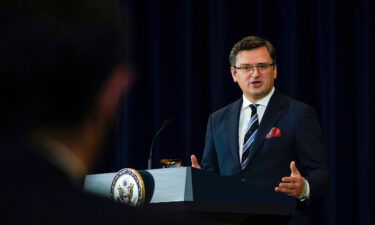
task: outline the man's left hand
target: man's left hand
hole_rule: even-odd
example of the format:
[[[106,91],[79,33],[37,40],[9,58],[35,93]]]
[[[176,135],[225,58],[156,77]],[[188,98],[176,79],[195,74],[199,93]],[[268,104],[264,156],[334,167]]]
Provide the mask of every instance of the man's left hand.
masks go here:
[[[278,187],[274,187],[276,192],[284,193],[290,196],[296,197],[297,198],[301,195],[304,190],[304,179],[301,175],[296,166],[294,161],[293,160],[290,164],[291,174],[289,177],[283,177],[281,183],[279,183]]]

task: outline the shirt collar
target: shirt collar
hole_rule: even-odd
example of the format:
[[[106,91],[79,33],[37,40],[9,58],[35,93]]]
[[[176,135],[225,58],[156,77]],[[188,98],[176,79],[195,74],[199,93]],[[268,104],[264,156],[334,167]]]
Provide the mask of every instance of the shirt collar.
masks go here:
[[[253,103],[244,96],[246,95],[243,95],[243,102],[241,110],[242,109],[243,109],[247,107],[251,104],[256,104],[266,107],[275,90],[274,86],[272,89],[264,98],[260,99],[257,103]]]

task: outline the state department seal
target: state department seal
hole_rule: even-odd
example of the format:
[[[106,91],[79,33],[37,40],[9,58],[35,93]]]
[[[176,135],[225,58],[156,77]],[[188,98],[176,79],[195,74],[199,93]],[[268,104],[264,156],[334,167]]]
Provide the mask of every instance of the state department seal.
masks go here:
[[[124,168],[117,172],[112,182],[110,193],[111,198],[115,201],[121,202],[121,203],[133,206],[138,206],[142,205],[145,201],[145,189],[143,180],[140,174],[136,170],[128,168]]]

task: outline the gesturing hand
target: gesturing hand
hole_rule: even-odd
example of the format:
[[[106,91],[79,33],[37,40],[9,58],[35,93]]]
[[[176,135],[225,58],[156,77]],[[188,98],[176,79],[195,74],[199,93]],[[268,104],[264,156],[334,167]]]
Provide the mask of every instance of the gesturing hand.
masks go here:
[[[199,169],[201,169],[201,166],[199,164],[197,159],[195,155],[191,155],[191,165],[192,163],[191,167]]]
[[[293,160],[290,164],[291,174],[289,177],[283,177],[281,183],[279,183],[278,187],[274,187],[276,192],[284,193],[290,196],[297,197],[297,198],[301,195],[304,190],[304,179],[301,175],[296,166],[294,161]]]

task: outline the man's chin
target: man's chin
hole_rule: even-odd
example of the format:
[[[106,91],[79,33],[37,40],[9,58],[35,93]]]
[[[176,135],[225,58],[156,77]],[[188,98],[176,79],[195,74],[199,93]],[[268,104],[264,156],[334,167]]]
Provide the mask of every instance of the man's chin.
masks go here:
[[[262,90],[256,90],[258,91],[253,91],[249,93],[249,97],[253,100],[256,100],[257,101],[265,97],[268,93]]]

